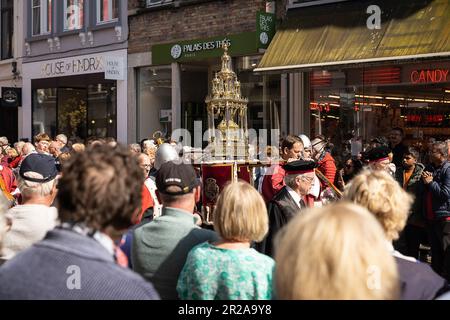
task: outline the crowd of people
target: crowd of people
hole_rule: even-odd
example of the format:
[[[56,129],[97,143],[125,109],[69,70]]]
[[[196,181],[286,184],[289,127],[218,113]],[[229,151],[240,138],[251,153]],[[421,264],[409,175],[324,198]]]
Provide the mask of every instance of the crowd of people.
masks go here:
[[[63,133],[53,138],[44,133],[36,135],[33,142],[18,142],[11,145],[5,137],[0,138],[0,299],[181,299],[185,300],[356,299],[405,299],[424,300],[449,298],[450,262],[450,183],[449,141],[431,141],[424,150],[405,144],[402,128],[393,128],[387,138],[377,137],[357,153],[344,157],[334,157],[335,151],[325,136],[287,135],[278,146],[270,146],[260,151],[265,165],[256,168],[250,181],[229,182],[221,191],[212,214],[213,225],[207,224],[201,210],[202,185],[201,174],[190,164],[180,161],[181,154],[176,142],[145,139],[140,144],[120,145],[113,139],[90,139],[85,143],[71,143]]]

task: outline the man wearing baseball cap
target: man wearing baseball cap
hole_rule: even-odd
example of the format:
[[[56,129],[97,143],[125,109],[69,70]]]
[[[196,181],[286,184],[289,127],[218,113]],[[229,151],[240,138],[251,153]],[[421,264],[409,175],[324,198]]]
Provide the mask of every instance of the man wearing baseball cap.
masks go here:
[[[56,208],[51,207],[57,193],[56,180],[58,173],[53,157],[43,154],[31,154],[23,160],[19,173],[18,186],[21,193],[22,200],[22,204],[12,208],[7,212],[7,216],[12,220],[12,226],[10,231],[6,234],[1,259],[8,260],[12,258],[18,253],[28,248],[35,243],[43,239],[47,232],[56,226],[58,214]]]
[[[134,233],[132,252],[132,259],[133,269],[147,279],[152,282],[162,299],[178,299],[176,288],[178,278],[190,250],[196,245],[206,241],[216,241],[218,238],[215,232],[208,230],[202,229],[195,224],[194,211],[195,205],[199,201],[201,192],[200,183],[192,166],[187,164],[178,164],[174,162],[167,162],[162,165],[156,175],[156,184],[163,206],[161,216],[150,222],[136,229]]]

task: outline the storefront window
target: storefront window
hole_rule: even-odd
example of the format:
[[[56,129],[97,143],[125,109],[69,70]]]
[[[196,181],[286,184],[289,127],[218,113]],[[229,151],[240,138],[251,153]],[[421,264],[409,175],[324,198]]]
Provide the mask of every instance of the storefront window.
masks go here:
[[[280,130],[281,118],[281,79],[280,75],[256,75],[253,70],[259,62],[261,56],[247,57],[238,58],[237,65],[237,74],[238,78],[241,83],[242,95],[248,99],[248,128],[256,129],[257,133],[259,129],[268,129],[268,137],[270,137],[270,129]]]
[[[60,88],[58,91],[58,131],[66,134],[71,139],[86,137],[87,105],[86,89],[64,88]]]
[[[360,138],[364,144],[368,144],[372,138],[387,135],[391,128],[399,127],[404,130],[406,143],[410,145],[419,145],[425,140],[430,137],[443,140],[450,136],[450,115],[448,111],[450,106],[450,62],[431,62],[427,63],[398,65],[378,67],[345,69],[341,71],[323,70],[310,72],[310,85],[311,135],[322,134],[332,139],[338,145],[352,138]]]
[[[138,106],[137,111],[137,135],[140,141],[145,138],[151,138],[156,131],[161,131],[166,135],[170,129],[171,123],[172,84],[171,69],[170,67],[146,67],[138,69],[137,102]]]
[[[39,133],[46,133],[52,136],[56,136],[57,122],[56,118],[57,92],[57,88],[49,88],[47,89],[37,89],[33,90],[33,136]]]
[[[33,86],[38,88],[33,90],[33,135],[44,132],[53,137],[57,134],[62,133],[66,134],[71,141],[83,141],[90,137],[102,138],[111,137],[116,138],[117,134],[117,118],[116,114],[117,106],[117,93],[115,81],[110,81],[96,82],[100,76],[82,77],[87,84],[83,86],[74,87],[70,87],[69,84],[74,84],[82,79],[79,77],[73,77],[61,78],[58,80],[60,87],[56,87],[54,79],[48,80],[37,80]]]
[[[88,85],[88,104],[89,106],[87,115],[88,119],[88,136],[93,136],[101,138],[110,137],[115,137],[117,130],[116,112],[117,98],[117,92],[115,84],[108,83],[104,84]]]

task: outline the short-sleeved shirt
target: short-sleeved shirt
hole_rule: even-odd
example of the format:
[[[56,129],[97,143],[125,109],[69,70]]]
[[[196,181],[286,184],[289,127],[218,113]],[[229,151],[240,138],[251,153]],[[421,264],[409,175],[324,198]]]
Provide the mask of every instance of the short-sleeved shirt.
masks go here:
[[[272,258],[262,254],[251,248],[237,249],[227,249],[219,248],[207,242],[205,242],[193,248],[190,252],[186,262],[178,280],[177,290],[180,298],[186,300],[267,300],[272,299],[272,280],[275,262]]]

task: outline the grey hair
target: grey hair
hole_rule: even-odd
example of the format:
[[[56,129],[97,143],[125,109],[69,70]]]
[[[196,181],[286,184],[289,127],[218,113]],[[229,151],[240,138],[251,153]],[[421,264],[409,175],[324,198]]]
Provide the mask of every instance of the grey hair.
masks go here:
[[[62,134],[58,134],[55,138],[56,140],[60,140],[62,143],[67,144],[67,140],[68,140],[66,135]]]
[[[290,175],[286,175],[284,178],[284,182],[285,180],[286,185],[293,189],[297,188],[296,187],[296,183],[295,182],[298,175],[294,175],[292,174]]]
[[[8,140],[6,136],[1,136],[0,139],[0,144],[4,145],[8,145],[9,141],[8,143]]]
[[[28,142],[26,143],[25,143],[22,149],[22,152],[24,156],[25,156],[32,153],[36,151],[36,150],[33,144]]]
[[[449,151],[448,147],[448,143],[446,142],[434,142],[432,146],[433,148],[437,148],[441,154],[442,155],[447,159],[448,157],[448,151]]]
[[[34,182],[28,181],[19,176],[19,189],[22,195],[26,197],[34,197],[32,196],[45,197],[50,195],[55,183],[55,179],[49,181],[44,183]],[[23,174],[27,177],[37,179],[41,179],[44,177],[40,174],[35,172],[27,172]]]

